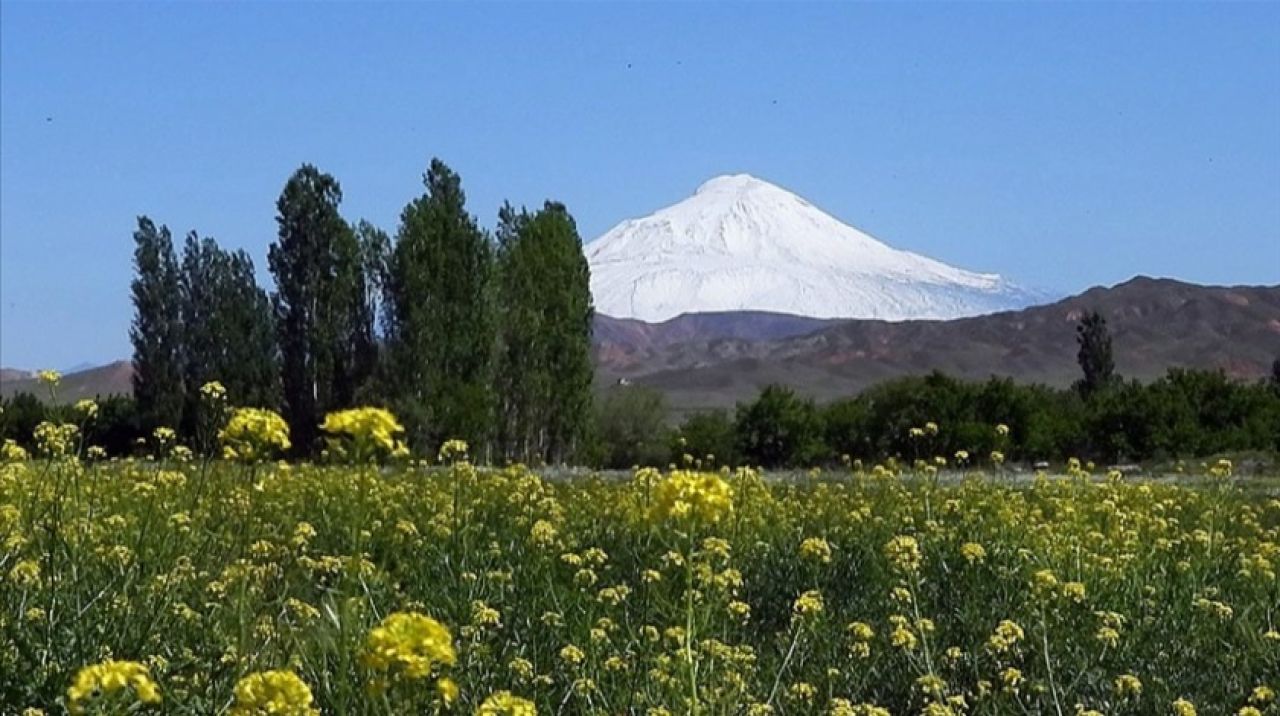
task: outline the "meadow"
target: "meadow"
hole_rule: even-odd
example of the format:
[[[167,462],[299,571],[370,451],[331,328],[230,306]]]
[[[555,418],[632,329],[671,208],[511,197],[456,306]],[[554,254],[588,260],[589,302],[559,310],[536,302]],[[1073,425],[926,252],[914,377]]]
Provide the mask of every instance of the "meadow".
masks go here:
[[[1280,674],[1280,500],[1274,490],[1243,489],[1224,460],[1187,486],[1100,474],[1074,463],[1065,473],[1015,481],[999,468],[940,479],[938,466],[957,459],[815,471],[782,481],[749,469],[710,469],[710,459],[614,477],[547,479],[526,467],[478,468],[457,441],[429,461],[391,456],[402,448],[351,414],[326,428],[357,439],[334,444],[326,465],[267,461],[274,424],[270,415],[241,415],[240,428],[267,441],[237,441],[236,417],[220,433],[224,456],[203,459],[160,430],[148,446],[150,457],[108,460],[77,442],[75,428],[48,424],[30,456],[10,444],[0,465],[0,714],[423,714],[949,714],[1276,714]]]

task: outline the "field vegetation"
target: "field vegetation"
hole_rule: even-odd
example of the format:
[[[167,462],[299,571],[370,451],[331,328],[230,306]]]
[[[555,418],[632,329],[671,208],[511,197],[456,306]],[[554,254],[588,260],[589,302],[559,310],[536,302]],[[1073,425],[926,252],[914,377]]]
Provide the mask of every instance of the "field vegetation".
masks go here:
[[[385,410],[361,409],[332,414],[322,423],[327,445],[315,464],[274,462],[290,445],[285,422],[270,411],[225,409],[226,394],[211,384],[202,391],[218,449],[204,456],[163,429],[148,437],[143,458],[108,459],[82,439],[95,407],[83,403],[79,423],[42,423],[30,453],[9,442],[0,471],[0,713],[340,714],[470,713],[729,714],[1274,714],[1280,679],[1280,497],[1240,490],[1229,461],[1214,463],[1196,487],[1135,481],[1071,463],[1067,472],[1013,482],[997,466],[943,481],[938,468],[966,463],[963,453],[813,472],[785,481],[688,457],[669,470],[640,469],[622,479],[549,480],[522,466],[479,468],[461,441],[447,441],[430,461],[404,455],[403,428]],[[946,429],[926,421],[907,432],[926,441]]]

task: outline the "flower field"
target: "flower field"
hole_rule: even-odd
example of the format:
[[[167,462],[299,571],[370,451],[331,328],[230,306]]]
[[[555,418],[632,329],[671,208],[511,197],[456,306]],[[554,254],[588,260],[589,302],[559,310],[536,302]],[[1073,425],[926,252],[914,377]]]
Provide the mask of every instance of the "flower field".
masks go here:
[[[1280,498],[1240,492],[1225,464],[1194,489],[1075,472],[1015,486],[991,474],[940,483],[932,471],[848,470],[783,482],[749,471],[640,470],[630,479],[545,480],[525,468],[476,469],[454,443],[439,466],[324,466],[185,460],[12,459],[0,465],[0,714],[113,713],[222,714],[690,714],[1276,714],[1280,677]]]

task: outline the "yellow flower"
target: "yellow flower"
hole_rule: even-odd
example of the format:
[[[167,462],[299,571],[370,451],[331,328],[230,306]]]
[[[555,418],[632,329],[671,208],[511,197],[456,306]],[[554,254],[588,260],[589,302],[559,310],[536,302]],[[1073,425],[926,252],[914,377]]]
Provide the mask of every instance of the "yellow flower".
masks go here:
[[[1268,704],[1275,699],[1275,691],[1268,686],[1264,685],[1259,685],[1252,690],[1248,701],[1253,704],[1260,705]]]
[[[46,369],[37,372],[37,378],[39,382],[51,388],[57,387],[61,380],[62,376],[60,372],[56,370]]]
[[[817,537],[811,537],[804,540],[800,545],[799,552],[801,558],[806,560],[825,564],[830,563],[832,554],[832,549],[829,544],[825,539]]]
[[[150,677],[148,668],[142,662],[107,660],[84,668],[78,672],[67,692],[68,709],[74,714],[81,714],[85,712],[87,704],[97,699],[116,699],[127,691],[132,692],[130,698],[147,705],[159,704],[162,699],[157,685]]]
[[[213,402],[224,400],[227,394],[226,388],[219,381],[210,381],[202,385],[200,389],[201,396],[206,400]]]
[[[581,649],[574,645],[567,645],[560,650],[559,655],[562,661],[572,666],[576,666],[582,663],[585,659],[585,654]]]
[[[715,473],[699,473],[687,471],[674,471],[654,485],[650,513],[651,519],[684,522],[716,523],[733,512],[733,490],[721,476]]]
[[[367,457],[369,453],[381,453],[390,454],[397,451],[402,445],[396,436],[404,434],[404,428],[390,411],[374,407],[362,407],[328,413],[321,427],[324,432],[347,437],[353,442],[360,457]]]
[[[232,414],[227,424],[219,433],[218,437],[224,448],[224,456],[249,461],[268,459],[276,452],[288,450],[291,446],[288,425],[280,415],[270,410],[255,408],[238,408]]]
[[[428,677],[437,665],[450,666],[457,660],[449,629],[439,622],[425,615],[414,612],[397,612],[388,616],[368,634],[361,660],[366,667],[392,677],[414,680]]]
[[[1123,674],[1115,679],[1113,684],[1116,694],[1122,698],[1135,697],[1141,695],[1143,686],[1140,680],[1135,676],[1131,674]]]
[[[885,546],[884,551],[892,566],[895,570],[906,573],[914,573],[920,569],[922,558],[921,551],[918,543],[915,538],[907,535],[900,535],[891,539]]]
[[[508,691],[500,691],[488,696],[475,713],[475,716],[536,716],[537,711],[533,702],[516,696]]]
[[[824,602],[822,594],[816,590],[811,590],[803,593],[796,599],[793,605],[793,610],[796,615],[803,618],[815,616],[821,613],[824,609]]]
[[[96,417],[99,411],[99,406],[94,400],[88,399],[83,399],[76,402],[72,409],[86,420],[91,420]]]
[[[1175,716],[1197,716],[1197,712],[1195,706],[1189,701],[1180,697],[1172,703],[1172,709]]]
[[[313,705],[313,696],[310,689],[302,679],[290,670],[273,670],[252,673],[240,679],[234,687],[234,702],[229,712],[230,716],[318,716],[320,712]]]
[[[466,460],[469,449],[468,445],[465,441],[458,439],[452,439],[444,442],[441,447],[438,454],[438,459],[441,463],[462,460]]]
[[[39,585],[41,572],[39,565],[35,560],[21,560],[16,563],[9,573],[8,577],[10,581],[20,587],[32,587]]]
[[[960,551],[963,557],[971,564],[984,562],[986,558],[986,551],[982,545],[972,542],[963,544]]]

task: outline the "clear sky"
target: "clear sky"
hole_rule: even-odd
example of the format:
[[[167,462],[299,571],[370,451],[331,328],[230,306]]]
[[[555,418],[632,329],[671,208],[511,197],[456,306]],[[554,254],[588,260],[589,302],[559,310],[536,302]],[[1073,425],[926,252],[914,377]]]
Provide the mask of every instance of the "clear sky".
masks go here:
[[[267,285],[266,248],[274,236],[274,201],[287,176],[302,162],[312,162],[341,180],[348,219],[367,218],[393,233],[400,208],[421,190],[420,177],[431,155],[439,155],[461,174],[471,210],[489,227],[503,198],[533,206],[549,196],[567,203],[588,241],[620,221],[677,201],[714,174],[747,172],[775,182],[888,243],[971,269],[1000,272],[1025,285],[1066,293],[1147,273],[1206,283],[1280,283],[1280,4],[607,4],[46,4],[3,2],[0,13],[0,365],[64,368],[129,356],[131,231],[138,213],[168,224],[177,237],[192,229],[251,252]]]

